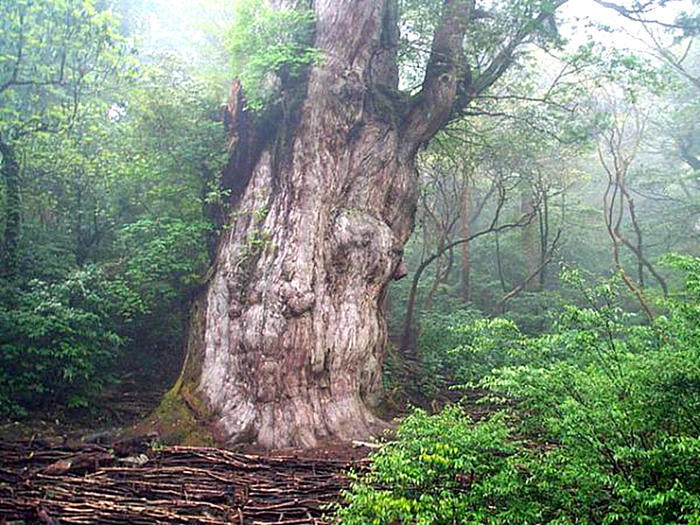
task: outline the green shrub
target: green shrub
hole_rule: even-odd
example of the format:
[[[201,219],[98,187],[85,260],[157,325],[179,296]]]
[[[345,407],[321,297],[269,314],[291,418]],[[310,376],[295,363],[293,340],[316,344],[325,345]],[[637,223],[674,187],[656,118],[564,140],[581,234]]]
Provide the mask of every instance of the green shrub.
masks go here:
[[[492,512],[493,504],[508,491],[495,485],[511,468],[511,456],[516,453],[516,442],[509,440],[509,432],[502,419],[496,418],[474,425],[458,406],[452,406],[431,417],[419,409],[406,418],[397,433],[397,440],[386,445],[374,455],[371,472],[363,477],[359,477],[345,495],[348,505],[338,508],[337,516],[344,525],[375,525],[397,523],[425,525],[456,523],[482,523]]]
[[[559,509],[575,523],[695,523],[700,517],[700,367],[700,341],[697,327],[690,333],[684,314],[672,308],[670,319],[662,318],[650,326],[629,326],[611,307],[582,309],[570,307],[563,316],[557,333],[532,341],[543,350],[540,355],[560,355],[560,359],[534,361],[526,365],[496,370],[483,384],[518,402],[518,410],[522,415],[518,430],[535,439],[555,443],[557,448],[537,459],[537,471],[555,473],[548,479],[553,491],[572,494],[567,503],[559,502]]]
[[[423,330],[418,341],[418,350],[422,368],[420,380],[422,391],[428,395],[433,395],[453,385],[460,383],[475,383],[494,368],[519,359],[525,339],[513,322],[503,319],[490,319],[476,318],[476,313],[464,310],[448,314],[434,314],[423,320]]]
[[[346,496],[348,505],[337,512],[343,523],[520,524],[548,523],[565,524],[700,524],[700,322],[700,259],[673,256],[667,262],[687,272],[686,290],[663,302],[669,315],[659,317],[652,323],[641,324],[617,306],[621,298],[616,279],[591,290],[582,289],[586,308],[567,306],[552,333],[534,338],[521,337],[510,325],[494,325],[512,335],[505,349],[495,346],[492,333],[481,339],[479,330],[464,349],[453,353],[452,357],[464,356],[464,367],[473,377],[480,374],[480,365],[470,364],[469,358],[494,352],[503,357],[491,362],[505,364],[484,377],[480,384],[492,390],[493,395],[510,400],[512,407],[474,425],[454,406],[432,417],[420,411],[407,418],[398,432],[397,440],[376,453],[370,474],[358,478]],[[492,320],[471,327],[488,327]],[[575,284],[576,274],[567,277]]]
[[[145,310],[150,311],[160,308],[170,310],[174,302],[183,298],[203,274],[209,261],[206,249],[206,237],[212,228],[210,224],[204,221],[189,221],[177,218],[155,219],[145,218],[124,226],[119,233],[119,242],[123,253],[128,255],[120,266],[118,274],[141,297]]]
[[[419,381],[422,392],[429,396],[434,395],[447,387],[454,379],[452,372],[454,361],[450,359],[450,351],[463,342],[464,338],[455,328],[467,325],[475,320],[476,314],[466,310],[457,310],[447,314],[434,314],[426,315],[421,321],[421,332],[418,338],[417,346],[421,367]]]
[[[74,273],[70,277],[55,283],[32,280],[22,289],[5,286],[0,304],[0,416],[23,415],[27,410],[43,406],[65,404],[70,407],[85,406],[90,394],[99,389],[108,377],[109,365],[124,345],[124,340],[114,328],[124,304],[128,302],[123,294],[129,291],[117,282],[108,281],[103,273],[92,267]]]
[[[275,102],[274,97],[280,86],[275,86],[275,81],[282,78],[293,79],[299,76],[304,68],[314,62],[318,57],[318,52],[311,47],[314,31],[314,13],[311,9],[303,10],[287,8],[274,9],[269,7],[261,0],[242,0],[236,3],[233,24],[229,32],[227,45],[232,57],[233,73],[239,79],[245,91],[249,107],[259,111],[267,102]]]

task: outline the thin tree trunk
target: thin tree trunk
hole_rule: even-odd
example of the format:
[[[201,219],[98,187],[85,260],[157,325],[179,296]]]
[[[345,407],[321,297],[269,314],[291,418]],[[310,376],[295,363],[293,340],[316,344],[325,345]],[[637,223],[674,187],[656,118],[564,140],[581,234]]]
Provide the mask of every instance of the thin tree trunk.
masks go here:
[[[622,276],[623,280],[638,299],[642,307],[650,318],[654,316],[648,303],[643,295],[644,283],[643,268],[647,268],[660,285],[665,297],[668,293],[668,288],[664,278],[657,271],[644,255],[643,250],[642,233],[637,217],[634,202],[628,190],[626,180],[628,171],[635,158],[645,130],[646,118],[634,113],[634,133],[629,153],[624,151],[626,117],[619,126],[611,129],[606,139],[606,146],[611,158],[611,162],[606,161],[601,145],[598,146],[598,156],[601,164],[608,176],[608,184],[603,197],[604,215],[608,232],[613,243],[615,263]],[[628,249],[637,257],[638,266],[639,284],[634,283],[623,269],[620,256],[620,245],[624,245]],[[637,239],[637,245],[633,244],[621,231],[625,208],[629,211],[630,217]],[[616,201],[619,208],[615,209]]]
[[[425,299],[423,305],[423,310],[428,311],[437,292],[439,287],[447,281],[451,273],[454,266],[454,254],[453,250],[449,249],[447,251],[447,261],[444,270],[440,264],[436,265],[436,273],[435,278]]]
[[[5,203],[5,222],[3,246],[4,252],[2,259],[2,274],[11,277],[17,274],[19,262],[19,243],[21,223],[20,171],[19,163],[16,158],[14,148],[0,138],[0,153],[2,157],[1,170],[6,192]]]
[[[467,242],[461,245],[461,297],[464,302],[468,302],[470,297],[470,272],[471,268],[470,249],[470,243]],[[470,214],[471,210],[471,189],[467,180],[465,180],[462,194],[460,219],[461,221],[461,229],[460,233],[461,237],[465,239],[470,236],[471,226]]]
[[[525,277],[534,273],[536,269],[540,267],[542,249],[539,245],[537,232],[536,231],[537,226],[533,221],[521,229],[521,250],[525,265]],[[521,190],[521,215],[530,214],[534,215],[537,211],[533,194],[532,187],[528,184]],[[538,291],[540,288],[538,279],[531,279],[527,281],[525,289],[528,291]]]
[[[539,247],[540,257],[539,261],[542,268],[538,275],[538,289],[542,290],[544,287],[546,279],[547,265],[545,261],[547,258],[547,248],[549,244],[549,200],[546,189],[540,186],[541,192],[541,206],[538,207],[539,225]]]
[[[561,229],[557,234],[550,247],[545,252],[540,265],[531,272],[523,281],[504,296],[498,306],[496,313],[498,315],[503,315],[505,314],[507,302],[515,298],[526,289],[529,282],[530,282],[543,272],[547,265],[551,262],[561,234]]]
[[[450,243],[424,260],[418,267],[414,273],[411,284],[404,322],[403,334],[401,341],[401,350],[405,358],[412,359],[416,359],[413,323],[415,312],[415,304],[417,296],[417,289],[422,275],[425,270],[430,264],[447,251],[463,244],[468,243],[482,236],[492,233],[498,234],[498,232],[505,231],[514,228],[522,227],[532,221],[533,215],[521,216],[517,221],[500,225],[497,226],[502,208],[505,203],[505,195],[501,192],[499,202],[496,211],[489,227],[473,234],[466,238],[457,240]]]
[[[498,233],[496,233],[494,237],[495,247],[495,254],[497,270],[498,276],[502,291],[505,293],[507,290],[503,268],[501,252],[500,247],[500,242]]]
[[[606,228],[613,245],[613,255],[615,264],[619,274],[625,284],[634,295],[650,320],[653,321],[655,316],[641,288],[629,277],[622,264],[621,259],[620,246],[623,242],[620,236],[620,227],[624,216],[625,202],[623,193],[621,189],[620,178],[626,169],[626,165],[620,168],[616,158],[615,169],[610,169],[604,159],[600,146],[598,152],[600,161],[608,174],[609,180],[603,196],[603,209]],[[609,144],[613,144],[612,138]]]

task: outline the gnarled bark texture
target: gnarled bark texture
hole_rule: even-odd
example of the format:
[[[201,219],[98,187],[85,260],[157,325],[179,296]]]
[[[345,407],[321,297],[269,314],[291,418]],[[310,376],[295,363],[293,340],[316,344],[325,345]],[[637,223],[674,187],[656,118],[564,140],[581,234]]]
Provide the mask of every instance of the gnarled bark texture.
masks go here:
[[[412,229],[417,183],[414,160],[417,149],[450,119],[458,99],[464,101],[469,92],[461,45],[475,0],[445,0],[421,92],[409,99],[398,92],[396,0],[321,0],[312,3],[316,16],[315,46],[323,57],[302,82],[287,86],[281,78],[285,101],[264,117],[253,117],[243,108],[244,98],[235,83],[226,117],[232,133],[231,159],[223,182],[232,190],[232,212],[220,242],[211,276],[194,310],[185,369],[174,391],[198,417],[208,417],[220,443],[251,442],[265,447],[312,446],[324,438],[345,439],[368,435],[383,425],[368,409],[380,393],[380,371],[387,330],[380,306],[391,278],[401,274],[401,251]],[[272,6],[296,7],[294,2],[273,0]]]
[[[316,1],[316,43],[324,59],[309,72],[302,104],[277,114],[255,129],[236,85],[232,93],[228,117],[233,133],[231,162],[224,177],[233,191],[233,213],[219,245],[215,267],[200,302],[199,319],[192,325],[199,333],[191,334],[186,367],[180,389],[200,396],[212,417],[219,440],[225,443],[252,442],[266,447],[311,446],[326,437],[345,439],[365,436],[382,426],[368,408],[380,394],[380,370],[387,329],[379,308],[388,284],[401,262],[402,248],[411,231],[416,198],[416,177],[413,163],[417,142],[404,140],[397,90],[395,4],[391,1]]]

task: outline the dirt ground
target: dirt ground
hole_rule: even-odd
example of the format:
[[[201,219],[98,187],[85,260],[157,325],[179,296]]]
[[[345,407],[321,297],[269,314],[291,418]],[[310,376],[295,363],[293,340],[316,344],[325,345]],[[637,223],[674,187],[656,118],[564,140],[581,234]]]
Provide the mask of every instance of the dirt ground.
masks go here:
[[[144,381],[128,379],[99,396],[92,410],[54,411],[49,409],[33,414],[30,420],[0,422],[0,525],[94,523],[117,524],[167,524],[171,523],[204,524],[327,524],[327,507],[340,500],[342,490],[348,486],[347,470],[366,469],[370,448],[356,444],[329,442],[310,450],[291,449],[267,451],[251,446],[234,450],[198,447],[166,447],[158,442],[157,435],[124,439],[122,430],[145,418],[156,406],[167,388],[166,384],[144,391]]]
[[[328,524],[328,508],[342,499],[342,492],[349,484],[347,472],[369,468],[369,456],[376,446],[357,443],[326,442],[311,450],[287,449],[270,451],[251,446],[230,450],[200,447],[162,446],[155,435],[126,438],[123,430],[144,419],[157,405],[169,386],[169,380],[149,381],[137,374],[124,376],[121,382],[102,394],[90,410],[59,411],[48,408],[27,420],[0,422],[0,525],[92,523],[119,524],[273,524]],[[412,400],[433,413],[447,404],[461,398],[474,419],[478,420],[492,409],[476,403],[482,392],[450,392],[438,400]],[[383,408],[381,416],[397,423],[410,405],[405,401]]]

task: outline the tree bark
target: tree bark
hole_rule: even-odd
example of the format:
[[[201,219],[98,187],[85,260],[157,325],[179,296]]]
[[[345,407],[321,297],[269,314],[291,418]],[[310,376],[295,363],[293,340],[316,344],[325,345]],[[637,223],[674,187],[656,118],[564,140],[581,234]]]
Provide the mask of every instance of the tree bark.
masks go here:
[[[462,300],[467,304],[470,299],[470,279],[471,267],[470,244],[466,241],[461,248],[461,257],[460,261],[461,271],[461,287],[460,291]],[[460,236],[465,239],[470,237],[471,229],[471,190],[469,180],[465,178],[461,199],[461,212],[460,217],[461,225]]]
[[[244,100],[237,85],[233,90],[228,119],[233,133],[231,161],[224,177],[233,191],[233,212],[219,244],[213,271],[193,316],[187,361],[177,390],[181,397],[195,393],[214,423],[216,438],[223,443],[253,442],[268,448],[314,445],[324,438],[350,439],[363,437],[384,427],[368,408],[377,401],[381,386],[381,364],[388,331],[380,308],[389,282],[401,264],[402,248],[412,229],[416,199],[415,142],[406,140],[395,110],[387,112],[387,93],[397,89],[395,2],[361,1],[316,2],[316,46],[325,58],[310,70],[306,84],[293,87],[304,96],[297,108],[286,108],[262,125],[243,108]]]
[[[231,209],[207,283],[194,303],[186,360],[180,380],[166,400],[180,399],[199,422],[210,422],[216,440],[227,445],[248,441],[268,448],[316,445],[320,440],[361,438],[384,427],[368,408],[378,400],[381,387],[381,364],[388,331],[381,309],[389,281],[406,273],[401,262],[403,247],[412,229],[417,197],[416,150],[446,124],[457,108],[458,92],[464,93],[467,73],[461,47],[475,0],[445,0],[421,91],[411,98],[399,94],[397,59],[397,0],[333,0],[313,3],[316,17],[315,47],[324,58],[310,68],[303,82],[281,86],[285,101],[258,117],[247,112],[239,85],[234,83],[226,120],[231,132],[231,160],[222,178],[232,192]],[[272,7],[294,7],[298,2],[273,0]],[[479,79],[482,85],[500,69],[495,67]]]
[[[19,261],[19,241],[21,221],[20,176],[20,168],[13,147],[0,138],[0,152],[2,156],[0,169],[5,187],[5,221],[3,241],[2,274],[8,277],[14,276],[17,272]]]

